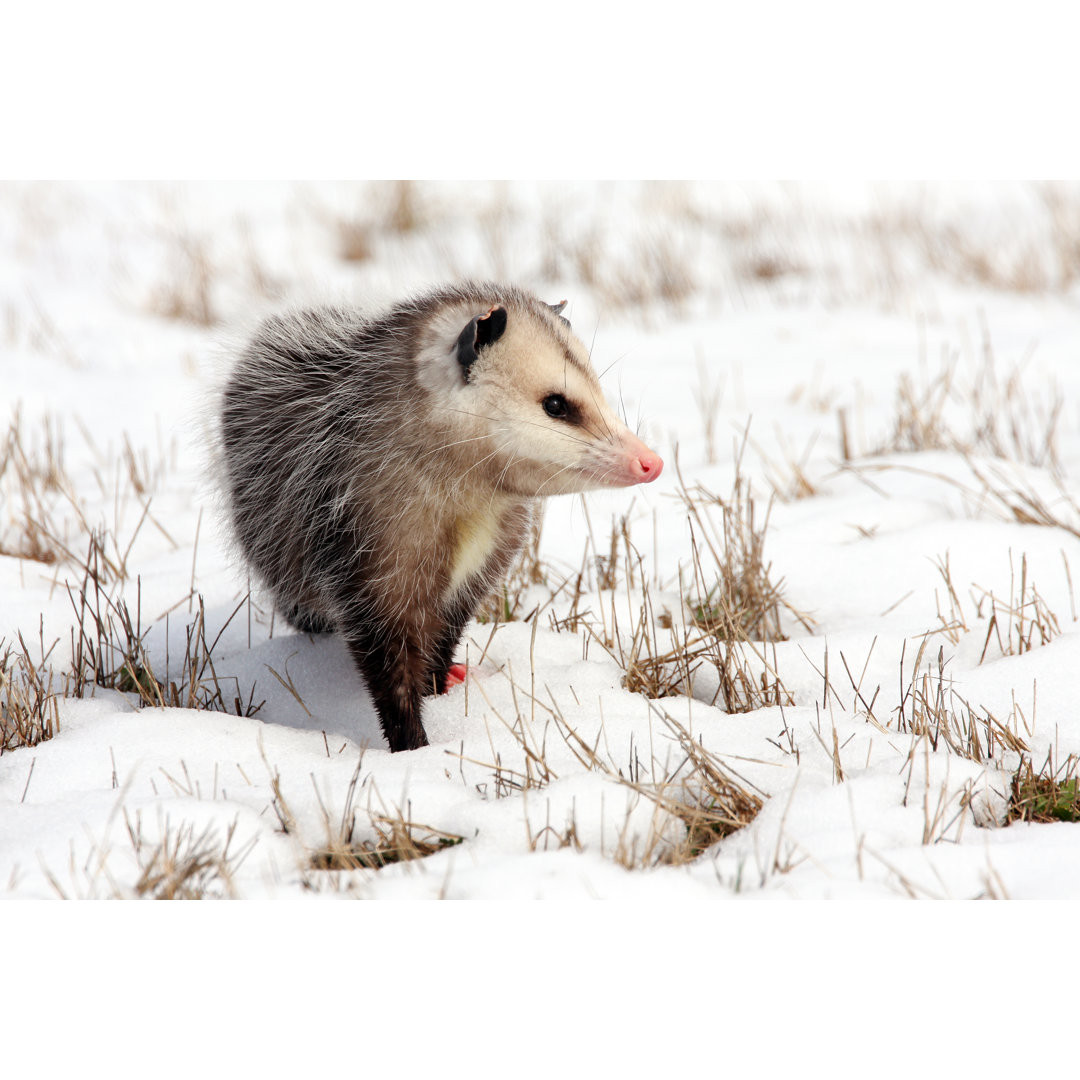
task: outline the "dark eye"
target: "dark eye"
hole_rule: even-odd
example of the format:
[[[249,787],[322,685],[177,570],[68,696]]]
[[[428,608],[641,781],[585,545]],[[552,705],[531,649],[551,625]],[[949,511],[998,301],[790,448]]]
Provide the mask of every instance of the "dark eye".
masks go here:
[[[548,416],[557,419],[565,419],[569,417],[570,413],[570,405],[564,396],[560,394],[550,394],[541,401],[543,407]]]

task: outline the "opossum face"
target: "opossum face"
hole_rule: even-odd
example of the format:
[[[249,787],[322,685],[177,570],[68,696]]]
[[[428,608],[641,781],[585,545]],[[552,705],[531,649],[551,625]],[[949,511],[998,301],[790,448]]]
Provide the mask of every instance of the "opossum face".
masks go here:
[[[659,476],[663,461],[630,431],[606,402],[583,345],[570,330],[569,323],[559,315],[560,307],[537,311],[496,306],[473,317],[460,332],[455,350],[462,381],[456,397],[479,422],[477,430],[485,433],[486,472],[495,476],[498,489],[519,495],[544,495],[651,482]]]

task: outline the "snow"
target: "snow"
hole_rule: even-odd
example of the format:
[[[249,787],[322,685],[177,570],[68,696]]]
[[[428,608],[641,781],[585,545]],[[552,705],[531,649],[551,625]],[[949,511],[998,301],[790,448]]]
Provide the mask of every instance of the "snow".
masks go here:
[[[106,550],[129,571],[110,593],[138,610],[153,671],[181,685],[180,660],[201,602],[223,697],[262,706],[251,717],[207,709],[138,707],[138,695],[100,687],[60,701],[56,736],[0,754],[0,891],[15,897],[134,896],[158,845],[205,839],[229,870],[206,877],[204,894],[253,898],[621,898],[669,901],[724,898],[1075,897],[1080,894],[1080,832],[1072,823],[1003,825],[1016,751],[972,761],[898,722],[919,661],[932,689],[1010,727],[1037,767],[1080,752],[1075,686],[1080,650],[1072,576],[1080,573],[1078,514],[1080,294],[1051,254],[1040,202],[1026,190],[909,192],[723,188],[421,187],[427,219],[411,234],[376,228],[385,190],[344,185],[196,185],[170,189],[145,185],[0,187],[3,417],[20,414],[23,447],[40,452],[47,415],[62,434],[72,493],[46,491],[50,523],[78,557],[87,550],[87,524],[107,530]],[[430,747],[389,755],[365,688],[339,639],[294,634],[254,595],[220,539],[200,441],[209,393],[229,344],[263,313],[302,299],[381,300],[461,273],[514,278],[567,307],[612,397],[667,464],[649,488],[549,501],[540,545],[548,582],[522,593],[518,622],[471,624],[457,656],[471,665],[467,683],[424,705]],[[612,524],[624,515],[655,612],[683,623],[692,549],[678,480],[727,498],[738,463],[762,521],[774,486],[786,497],[800,471],[813,493],[772,501],[764,547],[771,579],[810,628],[788,613],[766,653],[789,696],[785,702],[730,715],[711,703],[718,677],[703,664],[691,695],[649,700],[622,687],[623,671],[599,641],[617,621],[625,635],[641,608],[642,577],[599,590],[594,559],[607,555]],[[682,729],[763,801],[756,818],[687,861],[665,864],[686,828],[651,797],[680,764]],[[49,655],[58,688],[71,657],[78,567],[0,554],[0,640]],[[610,279],[565,257],[540,265],[552,221],[564,242],[595,232],[594,256],[629,273],[657,238],[671,237],[693,284],[682,298],[619,302]],[[1020,265],[1027,245],[1045,258],[1031,290],[933,265],[901,223],[912,212],[993,238],[1004,269]],[[311,859],[353,814],[353,842],[372,842],[395,817],[459,842],[381,869],[317,870]],[[1000,647],[989,618],[1005,633],[1023,562],[1059,633],[1022,653]],[[950,372],[936,441],[911,451],[895,439],[901,380],[927,394]],[[200,247],[209,264],[212,327],[165,316],[161,296],[193,273],[188,256]],[[339,259],[332,221],[346,212],[373,223],[371,260]],[[10,470],[0,482],[0,551],[10,550],[25,510]],[[1015,417],[1031,450],[1060,397],[1053,456],[1023,461],[1007,425]],[[1014,492],[1034,492],[1062,524],[1043,526],[1013,513]],[[787,268],[773,279],[739,274],[737,255],[781,255]],[[125,444],[151,477],[149,510],[131,478]],[[579,625],[566,626],[574,580],[584,566]],[[998,446],[978,437],[988,415],[1000,419]],[[843,460],[839,411],[844,411],[850,460]],[[947,595],[945,559],[960,609]]]

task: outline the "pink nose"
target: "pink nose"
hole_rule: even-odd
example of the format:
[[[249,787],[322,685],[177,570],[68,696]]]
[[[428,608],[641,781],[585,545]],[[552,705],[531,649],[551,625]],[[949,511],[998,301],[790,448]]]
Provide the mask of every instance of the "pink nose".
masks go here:
[[[638,483],[649,483],[658,478],[663,468],[663,461],[659,456],[647,449],[642,449],[636,456],[631,466],[631,470],[637,478]]]

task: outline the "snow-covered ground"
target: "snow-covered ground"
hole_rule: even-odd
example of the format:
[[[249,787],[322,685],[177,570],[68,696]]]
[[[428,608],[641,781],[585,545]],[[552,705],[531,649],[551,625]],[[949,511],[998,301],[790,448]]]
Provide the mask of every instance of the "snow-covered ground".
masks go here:
[[[37,745],[14,745],[9,706],[0,765],[0,886],[8,895],[94,897],[182,892],[239,897],[1070,897],[1080,894],[1080,828],[1009,819],[1013,777],[1029,769],[1069,779],[1070,755],[1080,754],[1078,581],[1080,556],[1080,192],[1019,186],[983,190],[605,185],[601,187],[292,185],[0,187],[0,420],[11,426],[0,451],[0,644],[10,693],[24,691],[28,664],[52,672],[57,732]],[[225,551],[207,484],[200,430],[228,344],[268,310],[326,298],[373,303],[462,275],[516,280],[566,309],[613,398],[668,465],[650,488],[548,502],[535,580],[511,585],[515,619],[468,628],[469,682],[425,706],[429,748],[390,756],[363,685],[339,640],[295,634],[273,616]],[[658,654],[695,629],[695,546],[707,589],[716,574],[701,528],[724,557],[721,502],[745,509],[749,492],[769,582],[781,589],[779,639],[744,645],[735,660],[774,683],[773,697],[725,712],[712,650],[698,659],[691,692],[650,699],[623,686],[635,626],[648,629]],[[123,601],[142,642],[144,692],[217,699],[222,709],[141,706],[132,678],[73,688],[83,593],[84,662],[97,614],[118,638]],[[744,826],[715,841],[687,827],[711,809],[707,775],[723,776],[743,801]],[[327,870],[350,844],[355,858],[403,838],[423,859]],[[98,537],[99,593],[85,570],[91,531]],[[206,645],[213,657],[192,676],[182,659]]]

